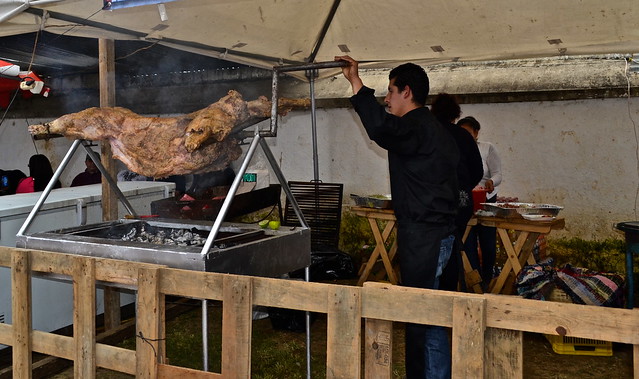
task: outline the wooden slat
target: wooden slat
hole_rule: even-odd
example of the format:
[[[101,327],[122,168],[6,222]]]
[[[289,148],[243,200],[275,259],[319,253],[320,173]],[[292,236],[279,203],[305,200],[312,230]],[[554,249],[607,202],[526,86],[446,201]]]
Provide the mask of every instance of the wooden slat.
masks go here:
[[[207,372],[186,368],[175,366],[160,364],[158,368],[158,379],[173,379],[177,378],[182,379],[218,379],[223,378],[223,375],[218,373]]]
[[[365,378],[388,379],[392,378],[392,366],[393,324],[391,321],[370,319],[366,319],[365,324],[365,365]]]
[[[95,348],[96,352],[96,366],[133,375],[136,373],[136,352],[132,350],[104,344],[97,343]],[[74,360],[74,342],[73,337],[65,336],[35,330],[32,331],[33,341],[33,351],[43,354],[70,360]]]
[[[142,268],[159,268],[167,266],[147,263],[135,262],[116,259],[100,258],[96,258],[96,280],[125,285],[126,286],[136,286],[138,278],[138,270]]]
[[[384,283],[372,282],[365,282],[362,288],[362,317],[392,321],[407,322],[452,327],[452,303],[454,297],[477,296],[481,298],[481,295],[464,294],[434,290],[430,290],[408,287],[396,286]]]
[[[258,305],[302,310],[305,311],[327,313],[327,292],[333,286],[329,284],[308,282],[297,280],[290,280],[263,278],[254,277],[253,280],[253,304]]]
[[[0,344],[9,345],[13,345],[13,329],[11,325],[0,323]]]
[[[199,299],[222,300],[223,277],[221,274],[213,275],[203,272],[196,272],[189,270],[171,269],[167,269],[162,272],[160,279],[160,291],[167,295],[175,295]]]
[[[240,379],[251,377],[251,346],[252,324],[252,278],[247,276],[224,275],[223,288],[222,350],[222,360],[221,371],[224,377]]]
[[[73,331],[75,347],[74,362],[74,377],[91,379],[96,377],[96,352],[95,348],[96,340],[96,305],[95,262],[93,259],[89,259],[82,257],[76,257],[73,261],[73,300],[74,305],[73,312]]]
[[[132,350],[127,349],[103,344],[96,344],[96,351],[97,356],[96,360],[97,366],[100,367],[132,375],[135,375],[137,370],[136,363],[137,352]]]
[[[31,293],[31,278],[30,261],[29,252],[22,250],[14,250],[11,257],[12,306],[13,346],[13,376],[17,378],[30,378],[32,361],[31,354],[32,349],[31,330],[31,306],[32,302]]]
[[[359,378],[361,374],[361,301],[359,288],[347,286],[334,286],[328,291],[327,338],[327,350],[326,354],[327,364],[326,378]]]
[[[13,250],[17,249],[18,248],[4,246],[0,246],[0,266],[3,267],[11,267],[11,264],[12,260],[11,255]]]
[[[523,378],[523,333],[519,331],[491,328],[487,328],[485,334],[485,355],[484,378],[509,378],[518,379]]]
[[[33,341],[33,351],[43,354],[57,357],[70,360],[74,360],[75,356],[75,342],[72,336],[57,335],[46,332],[34,330],[32,331]]]
[[[484,339],[486,308],[486,300],[475,298],[458,298],[453,301],[452,355],[455,359],[452,360],[452,377],[459,378],[467,378],[475,376],[479,373],[484,372],[484,353],[482,348],[484,345]]]
[[[138,295],[136,307],[137,311],[136,352],[136,377],[152,379],[157,377],[158,351],[158,342],[160,329],[158,324],[159,322],[160,298],[159,286],[160,268],[143,268],[139,270],[138,279]]]
[[[568,303],[522,299],[516,296],[495,295],[487,294],[487,323],[488,327],[558,335],[560,331],[568,336],[632,344],[639,344],[639,333],[628,333],[639,329],[639,308],[634,310],[581,305]]]

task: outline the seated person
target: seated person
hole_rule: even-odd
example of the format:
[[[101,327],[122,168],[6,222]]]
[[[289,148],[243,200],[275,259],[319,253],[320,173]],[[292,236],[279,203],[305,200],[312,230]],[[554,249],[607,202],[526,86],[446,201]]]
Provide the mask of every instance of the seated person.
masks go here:
[[[22,193],[39,192],[44,190],[53,176],[53,170],[49,160],[45,155],[37,154],[30,157],[29,164],[30,176],[20,180],[15,193]],[[61,188],[61,184],[59,180],[57,180],[53,188]]]
[[[18,184],[21,179],[26,178],[26,175],[20,170],[14,169],[16,170],[0,170],[0,196],[4,195],[8,195],[15,194]]]
[[[71,187],[102,183],[101,182],[102,176],[100,172],[95,164],[91,159],[87,153],[85,160],[86,170],[78,175],[72,180]]]

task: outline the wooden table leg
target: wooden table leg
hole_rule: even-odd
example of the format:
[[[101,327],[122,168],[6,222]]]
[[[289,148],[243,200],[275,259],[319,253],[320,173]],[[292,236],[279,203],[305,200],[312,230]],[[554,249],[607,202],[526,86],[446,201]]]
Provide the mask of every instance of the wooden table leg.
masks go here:
[[[376,219],[368,217],[368,220],[376,242],[376,246],[369,259],[359,279],[358,285],[362,285],[366,280],[370,274],[378,258],[381,257],[385,269],[390,282],[393,284],[397,284],[398,282],[391,263],[392,259],[389,257],[389,253],[386,249],[385,243],[393,231],[396,222],[392,220],[388,221],[383,231],[380,234],[379,226]],[[391,248],[391,255],[393,258],[397,249],[395,242]]]

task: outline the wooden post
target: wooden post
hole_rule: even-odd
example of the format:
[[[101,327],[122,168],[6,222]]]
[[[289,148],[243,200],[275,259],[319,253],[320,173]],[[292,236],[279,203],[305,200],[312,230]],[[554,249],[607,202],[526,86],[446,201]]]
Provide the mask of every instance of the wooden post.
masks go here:
[[[339,287],[331,287],[327,292],[328,299],[327,320],[327,367],[326,378],[360,378],[361,374],[361,321],[362,313],[360,287],[351,287],[341,286]]]
[[[635,379],[639,379],[639,345],[635,344],[634,346],[633,344],[633,367],[634,377]]]
[[[464,378],[475,377],[480,373],[484,373],[484,332],[486,328],[486,299],[482,298],[454,298],[453,303],[452,353],[452,377],[457,378]]]
[[[251,346],[252,324],[252,279],[248,276],[224,276],[223,281],[223,308],[222,331],[222,363],[221,372],[223,377],[241,379],[251,377]]]
[[[74,299],[73,332],[75,347],[74,372],[74,377],[91,379],[96,377],[96,324],[95,320],[96,308],[95,304],[96,296],[95,260],[84,257],[73,257],[73,291]]]
[[[485,333],[485,355],[484,378],[510,378],[517,379],[523,378],[523,331],[492,328],[488,328]]]
[[[101,39],[98,40],[99,46],[99,70],[100,92],[100,107],[111,107],[115,106],[115,54],[114,41],[110,39]],[[104,321],[106,330],[112,329],[120,325],[121,318],[120,309],[120,293],[111,287],[105,287],[104,292]],[[106,180],[102,180],[102,209],[103,221],[117,220],[119,214],[117,196]],[[101,143],[101,161],[106,170],[112,178],[116,178],[116,166],[112,154],[111,147],[107,140]]]
[[[32,351],[31,328],[32,324],[31,311],[32,300],[31,295],[31,273],[29,257],[29,252],[24,250],[14,250],[11,256],[12,308],[13,344],[13,352],[12,361],[14,378],[32,378],[32,360],[31,355]]]
[[[144,378],[153,379],[157,377],[158,373],[158,362],[161,356],[160,347],[161,329],[160,323],[163,318],[159,312],[164,308],[161,304],[162,298],[159,291],[160,277],[160,268],[140,268],[138,272],[138,292],[136,317],[137,321],[136,340],[136,378]]]
[[[366,319],[365,322],[365,378],[391,379],[392,375],[392,358],[393,336],[393,325],[392,321],[372,319]]]

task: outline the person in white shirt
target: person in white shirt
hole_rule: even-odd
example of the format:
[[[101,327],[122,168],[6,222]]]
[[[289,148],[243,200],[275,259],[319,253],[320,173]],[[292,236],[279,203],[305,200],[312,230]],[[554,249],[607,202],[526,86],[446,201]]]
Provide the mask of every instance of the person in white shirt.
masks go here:
[[[465,251],[472,267],[479,270],[483,280],[483,287],[486,291],[493,277],[493,268],[495,263],[496,249],[496,228],[478,225],[473,227],[464,245]],[[482,159],[484,173],[483,177],[478,186],[482,188],[486,191],[486,202],[496,202],[499,186],[502,181],[501,160],[495,147],[491,142],[478,141],[479,132],[481,128],[480,123],[473,117],[468,116],[459,120],[457,124],[468,131],[474,138],[477,142]],[[482,259],[480,263],[478,251],[478,241]]]

